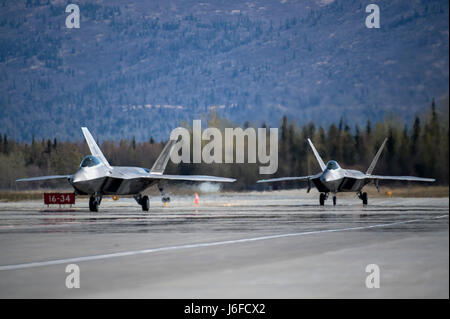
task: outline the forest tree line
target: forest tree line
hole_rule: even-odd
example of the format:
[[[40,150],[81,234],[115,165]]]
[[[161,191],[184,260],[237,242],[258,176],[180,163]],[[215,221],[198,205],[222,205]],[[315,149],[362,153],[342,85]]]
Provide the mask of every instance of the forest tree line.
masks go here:
[[[383,175],[410,175],[436,178],[436,184],[448,185],[449,177],[448,165],[449,149],[448,111],[437,111],[434,99],[429,109],[410,124],[403,124],[394,117],[374,124],[369,121],[363,125],[349,126],[342,117],[338,123],[331,124],[328,128],[318,127],[311,123],[299,127],[295,121],[289,121],[285,115],[280,119],[278,153],[278,172],[270,177],[285,176],[301,176],[318,173],[320,168],[307,142],[310,137],[325,162],[333,158],[343,167],[365,171],[371,162],[376,152],[386,137],[389,139],[374,172]],[[90,153],[86,141],[59,141],[56,137],[52,140],[37,140],[33,138],[31,142],[16,142],[0,132],[0,189],[22,189],[37,187],[57,187],[63,185],[59,182],[43,182],[18,185],[15,180],[19,178],[45,175],[72,174],[77,170],[83,157]],[[233,190],[260,189],[268,185],[255,185],[256,180],[270,176],[258,174],[261,163],[251,164],[184,164],[176,165],[170,162],[165,173],[172,174],[199,174],[223,176],[238,178],[236,183],[224,185],[224,188]],[[133,140],[105,141],[98,143],[111,165],[126,166],[135,166],[151,168],[166,141],[157,142],[152,138],[144,143]],[[223,133],[225,127],[237,127],[231,122],[213,114],[208,117],[208,127],[218,127]],[[282,187],[297,187],[301,184],[289,183]],[[244,128],[250,127],[250,123],[245,123]]]

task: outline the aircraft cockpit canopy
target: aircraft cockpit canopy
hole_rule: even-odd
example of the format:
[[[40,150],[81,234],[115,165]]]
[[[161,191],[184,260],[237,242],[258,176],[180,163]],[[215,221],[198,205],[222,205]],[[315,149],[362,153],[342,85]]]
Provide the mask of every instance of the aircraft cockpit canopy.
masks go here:
[[[92,155],[87,155],[82,161],[80,165],[80,167],[84,168],[85,167],[91,167],[96,166],[100,164],[101,164],[100,160],[96,157]]]
[[[326,166],[327,169],[330,170],[334,170],[340,168],[340,167],[336,161],[331,160],[331,161],[328,162]]]

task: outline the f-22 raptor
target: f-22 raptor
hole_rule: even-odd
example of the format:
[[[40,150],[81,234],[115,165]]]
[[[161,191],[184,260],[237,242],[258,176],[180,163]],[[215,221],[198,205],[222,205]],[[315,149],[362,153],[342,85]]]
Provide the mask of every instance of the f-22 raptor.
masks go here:
[[[149,187],[156,184],[161,192],[163,203],[171,200],[166,196],[161,182],[171,180],[205,182],[234,182],[236,179],[220,177],[199,175],[168,175],[163,173],[168,162],[171,152],[176,141],[170,139],[165,146],[151,169],[135,167],[111,166],[108,162],[89,131],[86,127],[82,127],[82,131],[91,152],[91,155],[86,156],[82,161],[78,170],[73,175],[59,175],[25,178],[17,180],[17,182],[50,180],[55,179],[66,179],[72,185],[77,195],[90,195],[89,206],[90,211],[97,212],[103,195],[133,195],[138,204],[142,206],[142,211],[148,211],[150,207],[149,197],[141,194]]]
[[[410,181],[427,182],[435,182],[434,178],[425,178],[410,176],[393,176],[371,175],[387,141],[387,138],[385,139],[365,174],[360,171],[341,168],[336,161],[331,160],[325,165],[322,159],[310,139],[308,137],[308,142],[319,164],[322,171],[318,174],[298,177],[286,177],[257,180],[258,183],[286,181],[298,180],[308,182],[308,187],[307,192],[309,193],[313,183],[320,193],[319,202],[322,207],[330,194],[333,193],[333,205],[336,205],[336,194],[339,192],[356,192],[359,199],[361,199],[364,205],[368,205],[368,197],[367,193],[362,191],[363,187],[373,181],[379,193],[379,180],[386,180]]]

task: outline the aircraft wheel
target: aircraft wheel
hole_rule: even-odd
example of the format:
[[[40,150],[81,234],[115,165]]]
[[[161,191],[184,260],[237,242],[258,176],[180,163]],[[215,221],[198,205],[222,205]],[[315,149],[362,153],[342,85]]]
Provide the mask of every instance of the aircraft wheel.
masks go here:
[[[145,211],[149,211],[150,206],[149,197],[147,196],[143,196],[141,200],[142,210]]]
[[[362,192],[362,197],[363,205],[367,205],[368,203],[368,196],[366,192],[364,192],[363,194]]]
[[[336,196],[333,196],[333,205],[336,206],[337,198]]]
[[[91,196],[89,200],[89,208],[91,212],[98,212],[99,203],[95,197]]]
[[[163,203],[170,202],[170,197],[163,197],[162,200]]]
[[[324,206],[325,200],[325,194],[321,193],[320,194],[319,200],[320,202],[320,206]]]

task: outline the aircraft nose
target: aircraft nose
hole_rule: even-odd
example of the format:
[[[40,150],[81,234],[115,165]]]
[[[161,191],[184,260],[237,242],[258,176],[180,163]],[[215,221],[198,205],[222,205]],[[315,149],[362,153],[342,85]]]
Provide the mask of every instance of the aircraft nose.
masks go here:
[[[73,183],[75,183],[81,180],[82,176],[80,175],[83,175],[79,173],[81,172],[77,172],[72,176],[70,181]]]
[[[333,176],[332,178],[331,174],[327,173],[324,173],[320,178],[322,182],[329,182],[333,180]]]

